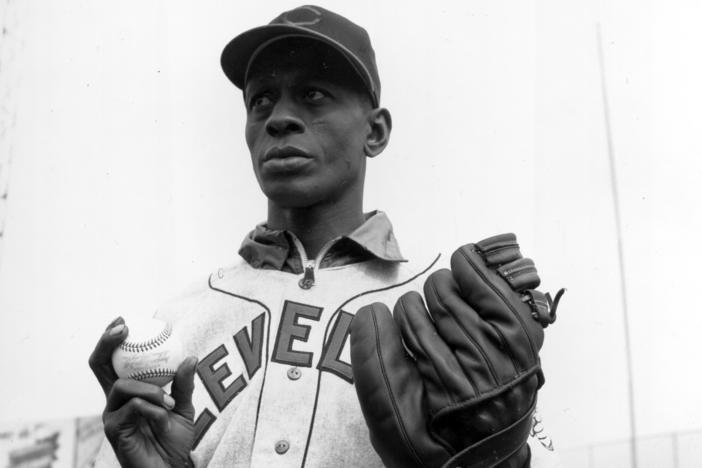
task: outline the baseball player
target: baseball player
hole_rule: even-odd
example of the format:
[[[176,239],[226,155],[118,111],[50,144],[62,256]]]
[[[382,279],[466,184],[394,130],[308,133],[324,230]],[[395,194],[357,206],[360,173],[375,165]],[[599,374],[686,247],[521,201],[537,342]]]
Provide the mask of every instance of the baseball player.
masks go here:
[[[117,378],[109,362],[112,352],[125,338],[129,325],[119,318],[110,324],[91,355],[90,364],[107,397],[103,415],[106,437],[96,466],[160,467],[164,466],[257,467],[558,467],[549,443],[533,421],[538,388],[544,383],[539,359],[544,327],[555,319],[555,303],[535,289],[540,282],[532,261],[522,257],[515,235],[505,234],[461,247],[450,256],[450,268],[439,269],[441,251],[401,253],[388,217],[381,211],[362,212],[366,159],[379,155],[387,145],[392,125],[390,113],[380,106],[380,80],[367,31],[342,16],[316,6],[303,6],[281,14],[267,25],[241,33],[224,48],[221,61],[225,74],[243,93],[247,118],[245,134],[255,175],[268,201],[267,219],[244,238],[235,263],[218,270],[191,291],[160,309],[156,316],[171,323],[190,356],[179,367],[170,391],[136,380]]]

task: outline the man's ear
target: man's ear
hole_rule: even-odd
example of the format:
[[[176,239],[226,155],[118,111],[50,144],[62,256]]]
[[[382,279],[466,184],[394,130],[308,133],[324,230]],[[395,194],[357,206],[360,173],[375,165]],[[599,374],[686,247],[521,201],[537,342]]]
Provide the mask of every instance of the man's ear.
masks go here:
[[[364,153],[369,157],[374,157],[380,154],[387,146],[392,128],[392,121],[390,113],[387,109],[383,108],[372,109],[369,113],[369,119],[370,129],[364,147]]]

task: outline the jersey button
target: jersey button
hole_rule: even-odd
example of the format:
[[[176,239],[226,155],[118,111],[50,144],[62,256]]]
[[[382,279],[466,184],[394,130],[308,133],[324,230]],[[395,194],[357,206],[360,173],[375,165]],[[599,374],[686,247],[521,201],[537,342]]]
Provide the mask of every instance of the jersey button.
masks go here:
[[[301,376],[301,372],[299,368],[297,367],[292,367],[288,369],[287,374],[288,378],[293,381],[298,380]]]
[[[289,450],[290,446],[288,441],[284,440],[281,440],[277,442],[276,441],[275,448],[276,453],[281,455],[286,453]]]

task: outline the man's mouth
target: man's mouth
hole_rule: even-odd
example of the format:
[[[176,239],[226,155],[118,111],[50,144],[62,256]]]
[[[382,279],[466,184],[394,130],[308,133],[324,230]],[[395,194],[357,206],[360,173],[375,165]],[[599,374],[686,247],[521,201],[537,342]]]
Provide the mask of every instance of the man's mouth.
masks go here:
[[[311,159],[311,156],[309,154],[302,150],[293,146],[286,146],[284,147],[277,147],[271,148],[265,152],[263,159],[263,163],[273,160],[281,160],[291,158],[300,158]]]
[[[313,159],[311,155],[301,149],[292,146],[276,147],[267,150],[263,155],[262,166],[267,172],[288,173],[300,171],[307,166]]]

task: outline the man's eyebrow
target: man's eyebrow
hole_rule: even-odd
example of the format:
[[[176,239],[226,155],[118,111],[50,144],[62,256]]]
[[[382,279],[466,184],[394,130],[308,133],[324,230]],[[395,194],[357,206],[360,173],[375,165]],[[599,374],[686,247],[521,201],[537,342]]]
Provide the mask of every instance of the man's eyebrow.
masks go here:
[[[248,79],[243,91],[243,94],[246,101],[254,93],[259,92],[263,88],[270,86],[272,80],[269,78],[267,79],[263,77],[255,77],[249,80]]]
[[[332,77],[318,73],[315,73],[307,71],[300,71],[299,73],[295,73],[290,80],[286,80],[293,86],[297,86],[308,83],[319,84],[324,84],[334,86],[340,86],[339,80],[333,79]],[[257,75],[247,80],[244,90],[246,96],[254,90],[274,85],[276,81],[274,76]]]
[[[267,85],[270,81],[270,77],[269,79],[267,79],[263,77],[257,76],[247,80],[246,84],[244,89],[247,90],[254,88],[256,88]]]

